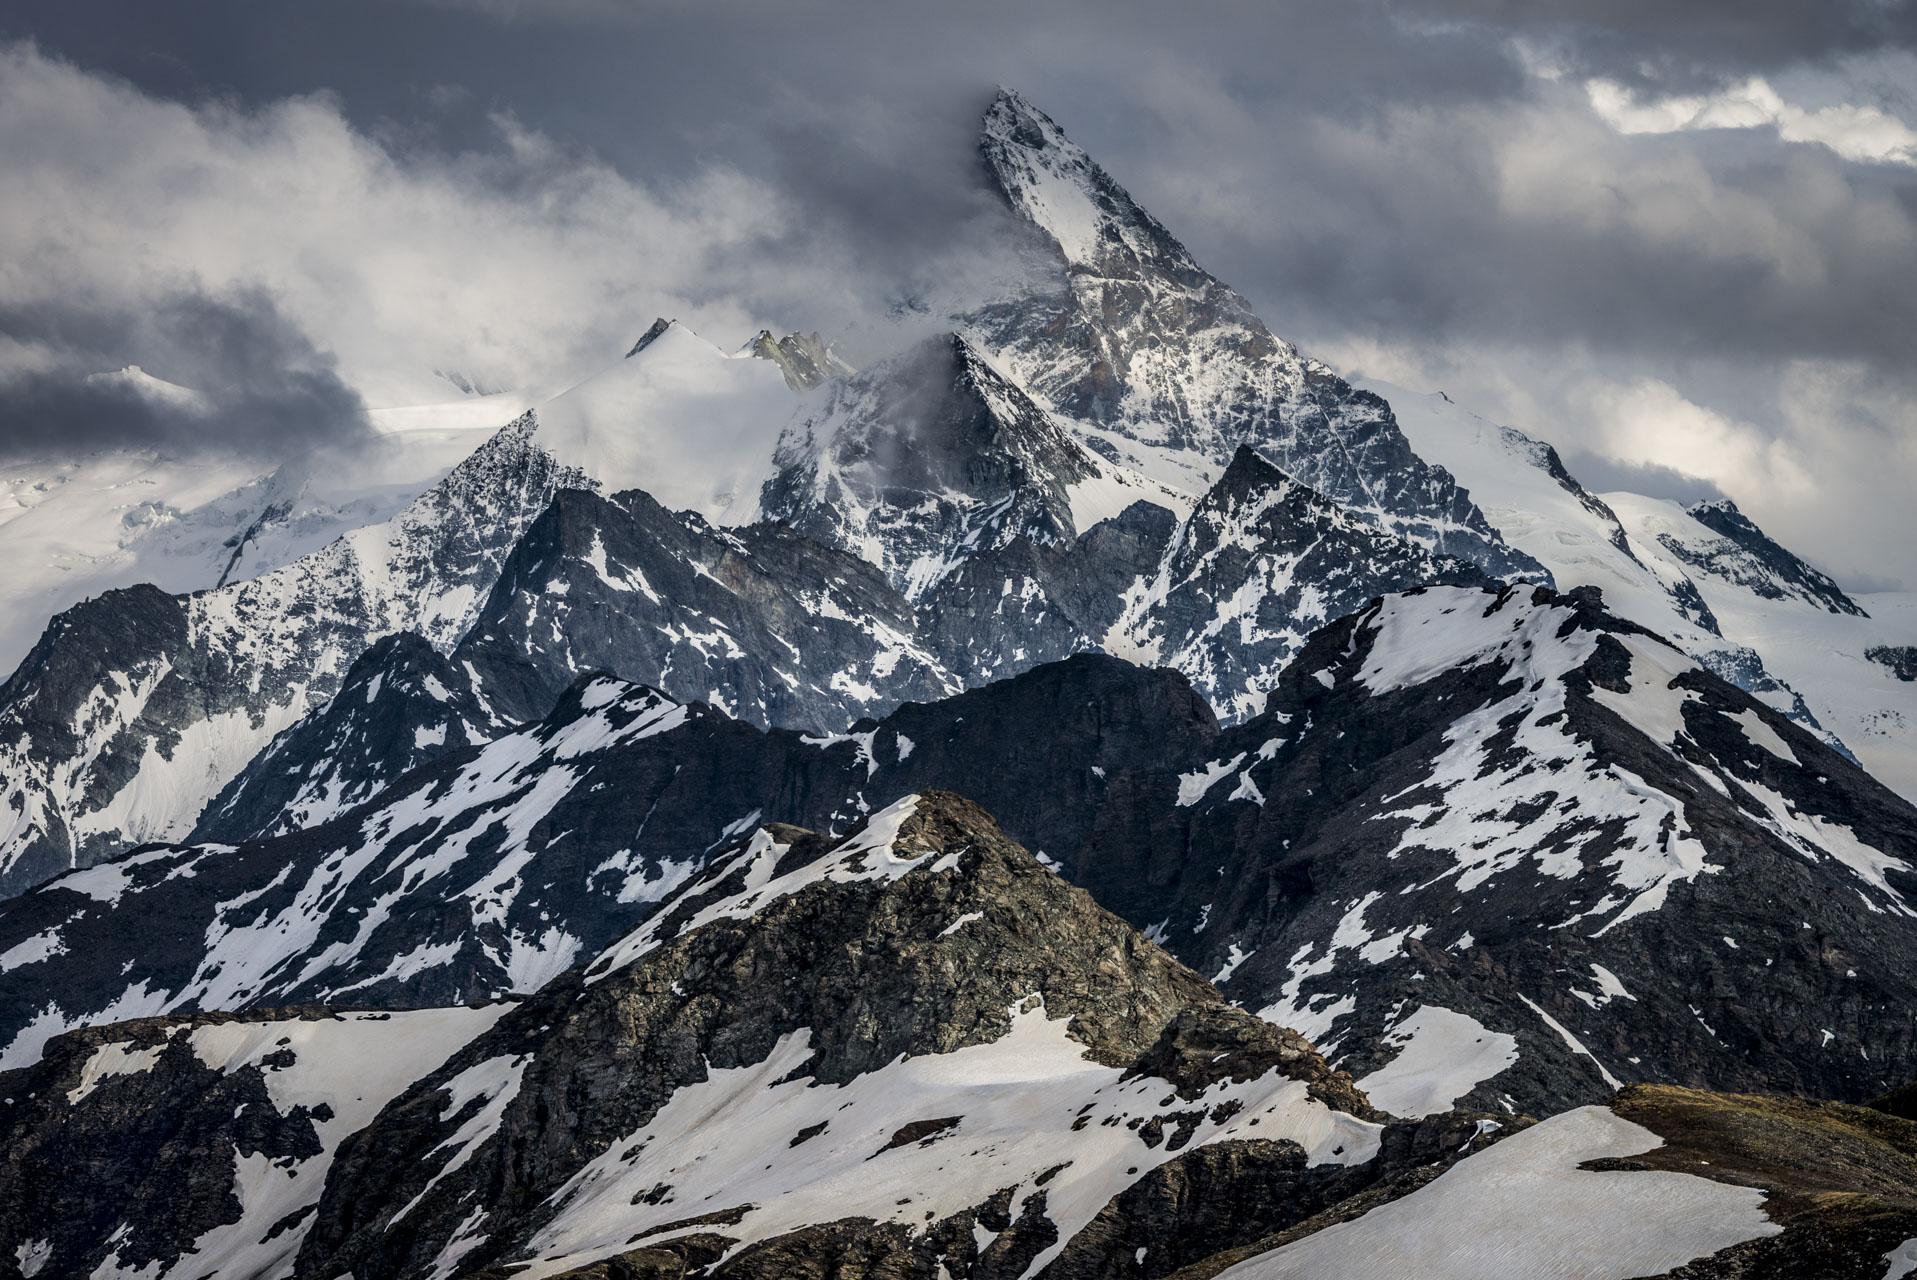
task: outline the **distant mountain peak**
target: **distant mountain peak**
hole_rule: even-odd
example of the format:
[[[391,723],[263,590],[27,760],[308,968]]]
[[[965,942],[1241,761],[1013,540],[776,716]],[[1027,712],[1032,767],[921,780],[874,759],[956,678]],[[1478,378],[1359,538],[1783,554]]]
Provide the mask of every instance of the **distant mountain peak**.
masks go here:
[[[816,330],[808,335],[796,332],[776,339],[770,329],[763,329],[746,345],[750,355],[771,361],[779,367],[791,389],[796,392],[808,390],[831,379],[851,376],[856,371],[833,352]]]
[[[644,350],[669,329],[674,322],[660,316],[653,323],[626,354],[628,359]]]
[[[1061,261],[1053,277],[1035,279],[1024,292],[995,300],[962,321],[967,332],[1016,383],[1051,410],[1080,425],[1104,457],[1195,496],[1207,489],[1242,443],[1256,446],[1293,476],[1373,525],[1414,539],[1432,551],[1471,559],[1492,576],[1544,576],[1538,562],[1508,546],[1449,476],[1413,453],[1383,400],[1353,387],[1270,331],[1243,297],[1204,270],[1181,243],[1044,113],[1009,88],[999,93],[983,118],[979,150],[1012,211],[1057,245]]]
[[[1748,559],[1736,565],[1726,563],[1728,557],[1705,550],[1710,567],[1770,599],[1793,595],[1835,614],[1869,616],[1829,576],[1811,566],[1770,537],[1726,497],[1695,503],[1684,509],[1697,522],[1736,546]]]
[[[999,186],[1015,209],[1057,243],[1070,265],[1082,269],[1098,268],[1102,274],[1128,274],[1140,268],[1201,273],[1186,249],[1050,118],[1013,90],[1002,88],[983,119],[979,147]]]

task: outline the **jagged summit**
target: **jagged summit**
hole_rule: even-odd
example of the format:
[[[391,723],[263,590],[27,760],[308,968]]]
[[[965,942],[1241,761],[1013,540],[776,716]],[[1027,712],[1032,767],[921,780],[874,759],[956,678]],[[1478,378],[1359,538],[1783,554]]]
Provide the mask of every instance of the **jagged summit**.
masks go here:
[[[816,330],[809,334],[795,333],[776,339],[770,329],[763,329],[746,346],[751,355],[771,361],[781,369],[790,388],[795,392],[809,390],[831,379],[850,376],[856,371],[833,352]]]
[[[1761,596],[1774,599],[1793,595],[1833,613],[1864,617],[1869,615],[1827,575],[1811,566],[1769,537],[1727,497],[1699,502],[1684,509],[1688,515],[1741,550],[1744,562],[1734,567],[1725,563],[1733,557],[1720,552],[1705,552],[1712,564]]]
[[[1199,267],[1187,250],[1049,118],[1012,90],[1002,90],[983,117],[980,152],[1011,209],[1057,244],[1060,256],[1057,272],[964,318],[965,327],[1021,387],[1065,418],[1107,459],[1195,496],[1211,486],[1242,444],[1252,444],[1291,475],[1368,521],[1441,553],[1471,559],[1491,576],[1542,576],[1538,562],[1508,545],[1450,476],[1413,453],[1383,400],[1355,388],[1269,331],[1244,298]]]
[[[1441,582],[1478,586],[1487,578],[1471,561],[1433,554],[1424,546],[1360,520],[1247,445],[1240,445],[1221,479],[1206,493],[1171,540],[1154,574],[1142,579],[1127,593],[1124,612],[1105,638],[1106,646],[1144,663],[1170,665],[1189,673],[1224,715],[1237,719],[1258,713],[1284,665],[1314,629],[1362,606],[1375,595]]]
[[[629,359],[644,350],[670,327],[674,322],[662,317],[656,318],[653,323],[626,354],[625,358]]]
[[[1021,213],[1054,240],[1070,264],[1079,269],[1097,269],[1106,274],[1147,271],[1170,272],[1198,285],[1204,274],[1181,243],[1147,212],[1048,116],[1013,90],[1002,88],[984,118],[979,149],[1008,199]]]

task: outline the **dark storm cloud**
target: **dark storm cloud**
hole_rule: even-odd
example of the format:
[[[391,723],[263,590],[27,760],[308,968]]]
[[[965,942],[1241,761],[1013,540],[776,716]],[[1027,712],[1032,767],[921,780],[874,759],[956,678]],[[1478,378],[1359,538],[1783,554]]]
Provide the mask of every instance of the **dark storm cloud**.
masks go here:
[[[1671,75],[1702,78],[1727,70],[1774,69],[1803,61],[1917,46],[1917,8],[1903,0],[1509,0],[1426,0],[1399,6],[1402,12],[1417,15],[1442,14],[1483,23],[1489,28],[1554,39],[1578,65],[1612,75],[1641,77],[1647,67]]]
[[[80,451],[109,446],[148,446],[181,453],[213,448],[274,457],[360,443],[368,427],[364,406],[307,338],[280,316],[269,297],[255,290],[219,297],[181,288],[134,312],[79,302],[0,306],[0,338],[34,353],[33,365],[0,380],[0,449]]]

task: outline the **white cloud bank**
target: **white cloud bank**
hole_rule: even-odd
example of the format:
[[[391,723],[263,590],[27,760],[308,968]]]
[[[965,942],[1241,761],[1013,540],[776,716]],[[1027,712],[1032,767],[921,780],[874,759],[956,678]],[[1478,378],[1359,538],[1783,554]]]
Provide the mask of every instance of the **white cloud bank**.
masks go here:
[[[184,290],[214,296],[255,289],[336,362],[340,377],[373,407],[456,398],[441,370],[482,386],[553,390],[617,358],[658,314],[680,318],[721,342],[744,342],[760,324],[823,327],[864,307],[855,245],[809,240],[803,253],[779,255],[802,216],[784,192],[719,162],[678,183],[647,185],[499,115],[493,148],[457,156],[406,153],[356,129],[327,95],[283,99],[252,112],[222,103],[188,107],[18,45],[0,46],[0,153],[13,197],[0,203],[0,298],[17,314],[39,308],[140,314]],[[61,354],[42,340],[0,340],[0,378],[54,367]]]
[[[1613,81],[1595,77],[1585,83],[1593,110],[1609,125],[1624,134],[1661,134],[1692,130],[1773,128],[1784,142],[1820,144],[1850,161],[1917,166],[1917,132],[1895,116],[1877,108],[1843,103],[1810,111],[1785,100],[1765,79],[1753,76],[1742,83],[1708,95],[1676,96],[1641,102],[1630,89]]]

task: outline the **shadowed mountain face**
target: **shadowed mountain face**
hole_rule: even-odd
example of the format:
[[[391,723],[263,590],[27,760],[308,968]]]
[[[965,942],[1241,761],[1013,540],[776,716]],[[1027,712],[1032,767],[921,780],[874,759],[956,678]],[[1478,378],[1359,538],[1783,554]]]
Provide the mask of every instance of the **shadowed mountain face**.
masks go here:
[[[1226,1005],[1204,981],[1005,838],[976,805],[938,792],[908,795],[838,839],[774,824],[727,845],[644,926],[518,1006],[342,1017],[311,1009],[245,1017],[153,1019],[64,1037],[30,1070],[0,1077],[27,1104],[9,1111],[0,1246],[65,1276],[96,1268],[263,1275],[294,1261],[300,1276],[465,1274],[536,1257],[554,1272],[625,1256],[630,1266],[739,1253],[729,1275],[788,1275],[850,1251],[928,1276],[942,1255],[974,1275],[1013,1275],[1051,1262],[1070,1275],[1157,1247],[1162,1271],[1219,1243],[1256,1240],[1361,1191],[1487,1145],[1473,1117],[1390,1126],[1300,1038]],[[1179,1207],[1179,1187],[1240,1181],[1237,1194]],[[105,1154],[88,1186],[74,1179],[73,1152],[93,1144]],[[157,1194],[165,1168],[192,1172],[169,1198]]]
[[[0,691],[0,771],[14,819],[0,848],[0,891],[13,891],[146,839],[180,838],[192,829],[207,801],[284,728],[332,695],[362,649],[385,634],[410,629],[445,647],[464,631],[520,534],[561,487],[591,484],[585,475],[559,464],[533,442],[530,416],[505,428],[392,521],[346,535],[319,552],[257,578],[178,598],[146,587],[108,593],[62,614]]]
[[[1088,654],[958,698],[913,705],[831,736],[759,730],[702,703],[682,705],[648,688],[605,678],[582,678],[543,721],[446,755],[327,824],[270,839],[153,847],[51,882],[0,906],[0,951],[14,958],[0,977],[0,1064],[27,1062],[47,1036],[70,1025],[183,1009],[234,1009],[309,1002],[426,1006],[530,991],[635,925],[700,868],[711,851],[772,813],[839,831],[885,800],[928,786],[962,786],[989,800],[1033,850],[1069,863],[1090,826],[1107,778],[1200,750],[1218,733],[1214,717],[1182,677]]]
[[[12,1063],[64,1026],[130,1014],[313,1001],[430,1004],[530,991],[656,911],[731,838],[777,812],[829,833],[904,791],[953,786],[987,797],[1023,843],[1270,1021],[1299,1028],[1363,1076],[1431,1057],[1424,1093],[1385,1093],[1420,1113],[1457,1103],[1541,1113],[1606,1096],[1613,1080],[1788,1091],[1861,1101],[1917,1073],[1917,1047],[1894,1010],[1915,997],[1917,814],[1811,735],[1593,601],[1543,591],[1434,588],[1384,599],[1316,634],[1284,674],[1261,717],[1224,729],[1179,676],[1088,655],[823,736],[762,730],[606,677],[581,680],[544,722],[442,758],[326,826],[257,843],[158,847],[53,882],[0,908],[0,949],[29,958],[0,977]],[[155,917],[178,922],[165,942],[148,927]]]
[[[0,1249],[25,1263],[15,1273],[379,1277],[550,1275],[751,1278],[842,1274],[850,1268],[911,1277],[1334,1276],[1396,1260],[1412,1239],[1448,1274],[1584,1254],[1601,1230],[1620,1267],[1640,1276],[1705,1257],[1718,1275],[1844,1274],[1843,1261],[1882,1262],[1917,1226],[1917,1124],[1884,1109],[1642,1086],[1544,1121],[1458,1110],[1394,1120],[1298,1036],[1226,1003],[1211,986],[1003,836],[984,811],[950,792],[905,795],[839,838],[773,823],[727,844],[645,924],[519,1004],[384,1014],[301,1010],[149,1019],[61,1036],[33,1068],[0,1075],[12,1104],[0,1121],[11,1158],[0,1172]]]
[[[1816,738],[1656,638],[1603,612],[1590,596],[1435,589],[1386,599],[1318,633],[1286,671],[1263,716],[1223,732],[1195,769],[1132,782],[1111,796],[1075,867],[1076,879],[1264,1016],[1300,1028],[1362,1076],[1400,1053],[1484,1052],[1447,1097],[1544,1113],[1637,1080],[1865,1099],[1917,1072],[1917,1044],[1899,1010],[1913,997],[1912,930],[1917,921],[1917,827],[1911,807]]]

